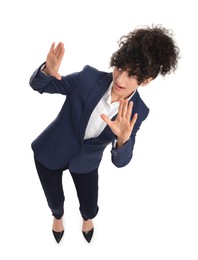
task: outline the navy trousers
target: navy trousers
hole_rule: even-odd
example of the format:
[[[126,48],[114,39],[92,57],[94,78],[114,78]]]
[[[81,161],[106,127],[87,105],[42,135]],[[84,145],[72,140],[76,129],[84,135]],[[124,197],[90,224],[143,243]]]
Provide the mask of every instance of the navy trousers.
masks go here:
[[[75,186],[79,202],[79,209],[82,216],[84,220],[91,219],[97,215],[99,207],[98,206],[98,170],[87,173],[82,173],[82,174],[70,172]],[[47,200],[49,206],[52,212],[52,214],[56,219],[60,219],[64,213],[64,200],[65,200],[62,182],[62,177],[63,171],[67,169],[67,166],[63,169],[57,170],[50,170],[40,163],[35,159],[35,163],[39,178]]]

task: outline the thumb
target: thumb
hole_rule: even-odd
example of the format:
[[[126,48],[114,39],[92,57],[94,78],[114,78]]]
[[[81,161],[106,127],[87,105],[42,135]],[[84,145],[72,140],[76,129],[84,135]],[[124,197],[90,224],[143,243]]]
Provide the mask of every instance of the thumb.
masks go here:
[[[52,76],[59,80],[61,80],[61,75],[57,72],[55,72]]]
[[[109,125],[110,125],[112,121],[104,114],[102,114],[100,115],[103,120],[104,121]]]

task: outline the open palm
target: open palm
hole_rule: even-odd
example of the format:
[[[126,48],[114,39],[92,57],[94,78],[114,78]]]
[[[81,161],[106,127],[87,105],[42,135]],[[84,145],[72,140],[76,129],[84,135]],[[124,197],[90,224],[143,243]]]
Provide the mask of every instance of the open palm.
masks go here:
[[[47,73],[53,76],[59,80],[62,78],[58,72],[62,59],[64,55],[64,47],[63,43],[59,42],[56,48],[55,47],[55,43],[52,43],[51,47],[46,59],[46,65]]]
[[[133,104],[132,100],[128,105],[128,100],[121,100],[120,103],[117,116],[115,120],[113,121],[106,116],[107,115],[102,114],[101,117],[107,124],[111,129],[112,131],[122,143],[124,143],[128,140],[129,140],[131,134],[134,126],[137,119],[137,114],[135,114],[131,121],[131,117]]]

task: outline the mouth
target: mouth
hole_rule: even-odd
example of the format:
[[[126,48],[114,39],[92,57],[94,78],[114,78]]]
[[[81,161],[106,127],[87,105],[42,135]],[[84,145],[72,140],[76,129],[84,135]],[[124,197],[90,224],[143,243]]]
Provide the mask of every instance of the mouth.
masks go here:
[[[125,89],[125,88],[119,85],[115,82],[114,83],[115,89],[117,90],[121,90]]]

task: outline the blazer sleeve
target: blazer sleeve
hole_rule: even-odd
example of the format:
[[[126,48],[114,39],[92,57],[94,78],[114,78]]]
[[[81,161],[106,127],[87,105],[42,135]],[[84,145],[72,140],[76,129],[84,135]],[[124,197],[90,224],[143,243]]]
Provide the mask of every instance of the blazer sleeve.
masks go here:
[[[41,71],[41,67],[46,63],[43,63],[38,69],[34,71],[34,72],[30,78],[29,83],[32,88],[42,94],[43,93],[52,93],[50,94],[57,93],[67,95],[79,84],[79,81],[81,76],[86,69],[86,65],[84,68],[81,72],[77,72],[70,74],[66,76],[62,76],[61,80],[57,80],[56,78],[51,76],[47,76],[42,72]]]
[[[111,154],[111,158],[113,163],[116,167],[123,167],[127,165],[131,160],[133,155],[133,150],[134,148],[136,135],[142,123],[147,117],[149,113],[149,110],[145,105],[144,109],[144,113],[140,113],[142,114],[138,115],[138,118],[135,124],[131,135],[130,138],[122,147],[118,148],[112,146]],[[114,139],[113,143],[115,141]]]

